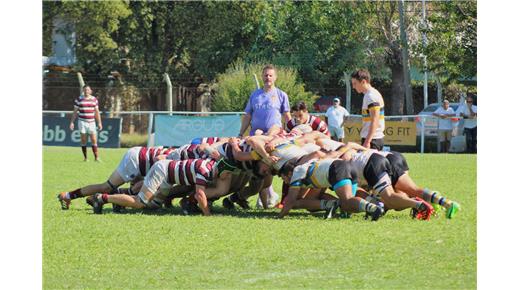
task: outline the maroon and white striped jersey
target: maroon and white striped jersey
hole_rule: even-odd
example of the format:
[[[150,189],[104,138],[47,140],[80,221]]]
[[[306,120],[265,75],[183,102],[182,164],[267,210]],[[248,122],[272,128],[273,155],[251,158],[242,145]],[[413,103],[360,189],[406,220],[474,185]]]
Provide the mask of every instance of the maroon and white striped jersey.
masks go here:
[[[240,170],[251,172],[254,168],[255,162],[257,162],[253,160],[249,161],[239,161],[234,158],[231,144],[225,143],[216,147],[222,157],[229,161],[233,164]],[[238,146],[242,152],[249,152],[253,151],[253,147],[251,145],[247,144],[245,140],[241,140],[238,142]]]
[[[311,115],[310,114],[308,120],[304,123],[310,125],[313,131],[318,131],[323,133],[327,135],[329,135],[328,127],[327,124],[318,117]],[[286,123],[286,127],[287,131],[291,131],[293,128],[297,126],[296,120],[293,118]]]
[[[211,159],[190,159],[186,160],[172,160],[168,165],[168,183],[174,185],[172,184],[183,185],[196,185],[207,186],[208,183],[212,181],[217,172],[214,171],[216,165],[216,161]]]
[[[74,102],[74,108],[78,110],[78,118],[80,121],[93,122],[95,121],[95,113],[97,107],[98,109],[98,101],[96,97],[92,96],[91,96],[87,98],[82,95],[81,94]]]
[[[174,148],[165,148],[161,146],[159,147],[143,147],[140,149],[138,158],[139,162],[139,169],[141,176],[145,176],[154,163],[154,158],[160,155],[166,155],[170,154],[173,149]]]
[[[200,148],[200,144],[187,144],[182,146],[171,151],[167,157],[167,159],[176,160],[198,159],[203,159],[210,158],[207,153],[199,149]]]

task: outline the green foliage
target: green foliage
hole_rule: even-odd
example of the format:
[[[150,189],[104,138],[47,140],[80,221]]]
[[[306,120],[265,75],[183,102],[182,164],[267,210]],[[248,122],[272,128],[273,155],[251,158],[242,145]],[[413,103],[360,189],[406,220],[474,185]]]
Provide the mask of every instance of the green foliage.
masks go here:
[[[476,288],[477,261],[476,208],[476,155],[458,154],[405,154],[411,169],[410,174],[417,183],[436,190],[461,203],[462,208],[455,220],[447,220],[443,217],[435,218],[428,222],[411,220],[407,211],[389,212],[377,222],[365,221],[362,214],[354,214],[351,219],[323,220],[321,213],[313,214],[303,210],[293,210],[285,220],[273,220],[279,210],[257,210],[228,212],[221,207],[221,201],[215,202],[213,217],[182,216],[176,199],[173,209],[164,209],[154,212],[128,210],[128,214],[113,214],[107,205],[103,216],[94,215],[83,199],[74,200],[69,211],[61,211],[55,195],[61,191],[70,190],[92,183],[104,182],[118,164],[126,149],[100,149],[101,163],[83,162],[80,148],[62,147],[43,147],[42,248],[42,289],[258,289],[472,289]],[[277,192],[281,192],[281,180],[275,177],[273,186]],[[250,198],[252,204],[257,198]]]
[[[67,29],[75,31],[77,36],[76,53],[78,60],[77,68],[98,80],[105,80],[111,70],[119,70],[125,83],[141,88],[155,88],[163,86],[163,73],[168,73],[174,84],[192,87],[213,81],[233,63],[240,59],[247,63],[269,63],[294,68],[307,89],[320,94],[326,94],[342,85],[343,73],[362,67],[368,68],[375,77],[388,77],[391,70],[396,87],[401,86],[402,75],[399,71],[401,51],[397,2],[389,1],[43,1],[43,49],[45,54],[50,54],[52,45],[51,33],[53,20],[60,18],[73,24]],[[406,26],[410,48],[410,60],[413,65],[422,67],[421,53],[427,54],[429,69],[448,82],[476,75],[476,40],[477,8],[476,1],[427,1],[428,25],[421,26],[421,2],[406,2]],[[422,31],[427,31],[428,47],[422,46]],[[129,65],[121,65],[121,58],[128,60]]]
[[[243,111],[251,94],[256,88],[256,84],[254,76],[256,74],[260,88],[263,86],[262,79],[262,70],[265,64],[244,64],[241,60],[231,65],[225,73],[217,75],[215,87],[215,95],[212,100],[212,111]],[[303,84],[297,79],[297,73],[294,69],[287,67],[276,67],[277,77],[276,86],[288,94],[290,105],[298,101],[305,101],[310,109],[315,99],[312,93],[306,92]]]
[[[148,137],[147,134],[140,134],[135,133],[131,134],[121,134],[120,145],[123,148],[129,148],[137,146],[147,146]]]
[[[304,1],[300,2],[284,1],[276,1],[268,3],[262,2],[256,8],[259,14],[263,16],[258,23],[257,38],[247,58],[258,62],[270,62],[295,68],[309,89],[319,93],[325,93],[330,85],[336,85],[343,77],[343,72],[352,70],[362,62],[364,48],[361,36],[356,32],[363,24],[364,15],[359,13],[351,3],[331,1]]]
[[[65,1],[61,2],[43,1],[44,7],[49,6],[43,11],[50,10],[55,12],[54,17],[62,19],[72,24],[67,30],[76,32],[76,54],[79,60],[79,69],[85,70],[98,73],[105,73],[112,68],[113,64],[119,62],[117,50],[119,44],[112,38],[112,34],[116,33],[120,27],[121,20],[127,18],[131,13],[128,7],[128,2],[124,1],[101,1],[97,2],[87,1]]]
[[[477,75],[477,1],[444,1],[435,3],[436,11],[428,16],[429,24],[426,28],[428,40],[428,44],[424,50],[428,57],[428,63],[429,69],[445,79],[445,83],[449,83],[453,81],[459,81],[462,79],[468,79]]]

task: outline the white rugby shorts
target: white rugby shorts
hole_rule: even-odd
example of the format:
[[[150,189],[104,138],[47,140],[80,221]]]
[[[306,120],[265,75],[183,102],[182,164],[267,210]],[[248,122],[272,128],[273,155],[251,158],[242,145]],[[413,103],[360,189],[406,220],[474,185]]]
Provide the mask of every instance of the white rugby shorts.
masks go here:
[[[81,134],[87,134],[85,133],[92,134],[97,134],[96,127],[96,121],[90,122],[79,120],[78,120],[78,128]]]
[[[123,157],[116,170],[119,175],[121,176],[125,183],[129,182],[135,178],[135,177],[140,176],[139,163],[139,153],[142,147],[133,147],[128,150]]]
[[[150,170],[145,177],[143,185],[145,187],[152,192],[156,192],[160,188],[164,188],[172,185],[167,184],[168,178],[168,166],[171,160],[161,160],[153,164]]]

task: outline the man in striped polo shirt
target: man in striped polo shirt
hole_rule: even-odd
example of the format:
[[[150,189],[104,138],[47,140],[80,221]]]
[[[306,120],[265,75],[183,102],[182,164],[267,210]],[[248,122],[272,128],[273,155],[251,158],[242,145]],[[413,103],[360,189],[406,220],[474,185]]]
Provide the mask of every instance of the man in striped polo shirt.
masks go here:
[[[83,95],[80,95],[74,102],[74,109],[70,124],[70,130],[74,130],[74,122],[77,116],[78,118],[78,128],[80,132],[82,150],[84,157],[84,161],[87,161],[87,151],[86,146],[88,138],[87,133],[90,137],[92,146],[92,150],[95,157],[95,161],[98,161],[98,156],[96,126],[95,120],[97,121],[99,130],[102,131],[102,125],[98,105],[98,101],[96,97],[92,96],[92,91],[89,85],[85,85],[83,88]]]
[[[370,83],[370,74],[367,70],[361,69],[351,74],[352,82],[352,86],[358,93],[362,93],[364,94],[362,106],[362,119],[361,142],[364,147],[373,149],[382,150],[384,143],[384,131],[385,127],[384,112],[384,103],[383,98],[379,91],[372,87]]]

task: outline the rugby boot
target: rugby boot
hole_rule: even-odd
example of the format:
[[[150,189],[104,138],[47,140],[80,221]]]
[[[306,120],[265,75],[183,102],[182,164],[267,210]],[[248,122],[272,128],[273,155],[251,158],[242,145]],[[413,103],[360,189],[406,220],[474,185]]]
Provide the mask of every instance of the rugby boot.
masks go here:
[[[60,201],[61,209],[64,210],[68,210],[70,206],[71,200],[72,199],[67,198],[66,195],[68,193],[64,192],[62,192],[57,195],[57,196],[59,203]]]
[[[104,203],[102,199],[102,194],[98,193],[94,195],[92,199],[92,204],[94,214],[102,214],[103,207]]]
[[[223,199],[222,203],[223,207],[229,210],[234,210],[235,208],[234,203],[227,197]]]
[[[323,217],[326,219],[331,219],[336,212],[340,205],[340,204],[339,200],[337,200],[332,203],[332,205],[327,209],[326,210],[326,215]]]
[[[365,219],[368,219],[368,217],[371,217],[371,221],[377,221],[380,217],[384,215],[385,212],[383,208],[382,207],[377,205],[375,211],[370,213],[368,212],[366,212]]]
[[[460,204],[454,201],[453,200],[451,204],[446,210],[446,218],[450,219],[453,218],[460,209]]]

